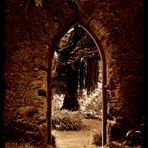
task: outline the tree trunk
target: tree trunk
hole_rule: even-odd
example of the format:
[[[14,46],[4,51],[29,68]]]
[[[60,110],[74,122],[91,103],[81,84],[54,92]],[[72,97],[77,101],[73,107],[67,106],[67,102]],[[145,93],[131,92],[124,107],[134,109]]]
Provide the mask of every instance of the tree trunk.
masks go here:
[[[89,96],[90,92],[94,91],[97,86],[99,71],[99,67],[98,63],[99,65],[99,60],[97,59],[91,58],[87,60],[87,76],[86,81],[87,93]]]
[[[79,108],[79,104],[77,99],[78,95],[78,91],[77,93],[78,87],[78,68],[73,68],[73,67],[69,65],[67,71],[66,75],[67,77],[67,82],[66,80],[67,86],[67,94],[66,92],[62,108],[60,109],[65,109],[73,111],[77,111]]]

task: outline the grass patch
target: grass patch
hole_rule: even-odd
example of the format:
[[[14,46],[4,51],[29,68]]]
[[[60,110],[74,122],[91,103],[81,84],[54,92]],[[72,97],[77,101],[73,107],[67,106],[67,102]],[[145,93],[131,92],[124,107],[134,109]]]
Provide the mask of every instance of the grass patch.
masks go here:
[[[76,111],[78,112],[73,112],[66,110],[63,110],[59,111],[55,111],[53,115],[52,116],[52,125],[53,129],[62,130],[80,130],[85,127],[85,125],[82,120],[82,114],[81,116],[80,112]]]

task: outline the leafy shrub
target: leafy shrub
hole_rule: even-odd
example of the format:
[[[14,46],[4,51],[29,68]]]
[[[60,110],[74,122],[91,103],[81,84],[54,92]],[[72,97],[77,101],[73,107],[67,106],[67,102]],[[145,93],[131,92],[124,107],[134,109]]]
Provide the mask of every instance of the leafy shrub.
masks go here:
[[[71,112],[66,110],[62,110],[60,111],[55,111],[53,115],[52,116],[52,126],[54,129],[61,130],[80,130],[85,127],[85,125],[82,120],[82,115],[78,112]]]

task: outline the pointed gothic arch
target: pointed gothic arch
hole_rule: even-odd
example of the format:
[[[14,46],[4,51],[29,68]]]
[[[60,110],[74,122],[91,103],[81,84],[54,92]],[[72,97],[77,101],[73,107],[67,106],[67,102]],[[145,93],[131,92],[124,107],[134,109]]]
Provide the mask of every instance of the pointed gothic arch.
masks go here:
[[[103,109],[102,116],[102,145],[105,145],[107,142],[107,117],[106,119],[107,113],[107,105],[106,88],[106,80],[107,76],[106,71],[106,58],[105,53],[101,44],[101,40],[100,42],[99,40],[90,28],[82,22],[81,21],[77,21],[79,22],[74,23],[70,26],[64,31],[59,35],[56,41],[58,42],[65,33],[71,28],[75,25],[77,24],[81,26],[81,28],[85,30],[87,34],[91,37],[95,44],[99,52],[100,58],[101,56],[102,66],[102,111]],[[49,117],[50,117],[50,119],[48,118],[47,117],[48,123],[48,143],[51,143],[52,141],[52,136],[51,131],[52,131],[51,127],[51,113],[52,103],[51,99],[47,99],[50,101],[48,101],[48,105],[46,105],[51,107],[49,107],[47,112],[49,113],[48,116]],[[49,90],[48,89],[49,95],[48,97],[50,98],[52,97],[51,88],[51,86],[50,86],[47,88],[51,90]],[[49,61],[50,65],[49,67],[51,67],[51,63]],[[52,61],[53,59],[53,54],[52,56]],[[50,76],[52,75],[50,74],[49,74]],[[48,80],[49,82],[49,79]]]

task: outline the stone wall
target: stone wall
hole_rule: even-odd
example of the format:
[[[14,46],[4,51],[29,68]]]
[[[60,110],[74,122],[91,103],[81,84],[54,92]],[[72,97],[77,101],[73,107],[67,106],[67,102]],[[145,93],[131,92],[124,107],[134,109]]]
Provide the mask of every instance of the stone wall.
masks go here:
[[[134,127],[140,124],[143,104],[143,68],[143,9],[144,5],[142,0],[134,0],[136,1],[128,0],[123,1],[121,0],[98,0],[94,1],[90,0],[83,1],[83,0],[72,2],[64,0],[62,1],[57,0],[53,1],[42,1],[39,5],[33,0],[29,1],[21,0],[14,2],[10,0],[6,0],[5,3],[5,43],[4,43],[7,55],[5,66],[5,74],[6,96],[4,102],[4,119],[7,124],[18,119],[17,112],[19,107],[32,106],[36,107],[39,111],[38,117],[42,116],[46,118],[46,113],[47,109],[46,105],[47,97],[42,97],[38,95],[38,89],[45,89],[49,95],[50,93],[50,77],[52,61],[55,46],[63,34],[75,23],[79,22],[87,27],[88,31],[90,30],[94,35],[98,44],[102,46],[101,51],[105,56],[104,61],[106,68],[106,73],[107,79],[105,83],[107,84],[107,94],[109,114],[115,117],[123,117],[127,119],[133,128]],[[47,80],[49,84],[47,87]]]

